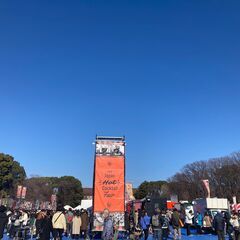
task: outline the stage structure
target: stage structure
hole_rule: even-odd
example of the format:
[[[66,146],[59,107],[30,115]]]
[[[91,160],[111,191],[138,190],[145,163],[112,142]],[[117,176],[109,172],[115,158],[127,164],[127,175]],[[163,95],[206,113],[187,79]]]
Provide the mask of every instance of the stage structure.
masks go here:
[[[124,223],[125,201],[125,141],[124,137],[103,137],[97,136],[95,142],[95,151],[94,174],[93,187],[94,191],[93,198],[93,231],[103,231],[103,221],[102,214],[104,209],[108,209],[113,219],[115,225],[118,226],[119,230],[124,230]]]

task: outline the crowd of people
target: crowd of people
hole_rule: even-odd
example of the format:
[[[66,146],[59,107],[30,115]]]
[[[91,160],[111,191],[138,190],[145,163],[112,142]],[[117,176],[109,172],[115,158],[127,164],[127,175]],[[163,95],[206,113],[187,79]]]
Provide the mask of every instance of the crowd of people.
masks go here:
[[[149,234],[153,234],[153,239],[160,240],[164,240],[169,238],[170,234],[174,240],[181,239],[182,237],[182,228],[186,228],[186,235],[188,236],[192,235],[194,228],[194,234],[200,235],[201,234],[216,234],[219,240],[224,240],[227,234],[229,240],[240,240],[240,215],[235,212],[230,213],[227,211],[223,212],[219,211],[214,215],[210,212],[206,212],[203,214],[199,212],[193,213],[193,210],[189,210],[179,211],[176,209],[164,211],[160,211],[157,207],[152,217],[148,216],[147,211],[135,211],[134,216],[130,217],[130,224],[133,228],[130,228],[130,235],[132,239],[140,239],[142,236],[146,240],[148,239]]]
[[[147,240],[150,234],[151,234],[154,240],[163,240],[170,239],[178,240],[182,238],[182,228],[186,228],[186,235],[188,236],[192,235],[194,229],[194,234],[200,235],[201,234],[216,234],[219,240],[224,240],[227,234],[229,240],[240,240],[239,226],[240,220],[240,216],[235,212],[232,213],[219,211],[215,216],[209,212],[205,212],[204,215],[198,212],[194,215],[193,210],[178,211],[178,209],[163,211],[156,207],[154,214],[151,216],[148,215],[147,211],[141,210],[129,214],[125,213],[126,217],[125,226],[127,235],[124,236],[133,240],[143,239]],[[117,239],[117,234],[118,232],[113,220],[110,215],[108,210],[104,210],[103,216],[104,218],[104,227],[102,237],[102,239],[107,240]]]
[[[71,209],[66,211],[62,207],[58,207],[56,211],[44,210],[39,211],[29,212],[22,210],[7,210],[4,206],[0,206],[0,239],[2,239],[6,229],[6,233],[10,239],[16,239],[35,238],[41,240],[48,240],[52,238],[55,240],[57,239],[61,240],[64,235],[73,239],[79,239],[80,237],[85,239],[88,237],[89,219],[89,215],[87,211],[83,209],[75,211]]]
[[[198,212],[194,214],[192,210],[179,211],[176,209],[164,211],[156,208],[153,215],[149,216],[146,210],[140,210],[125,214],[125,230],[124,238],[135,240],[143,239],[147,240],[151,234],[154,240],[164,240],[169,239],[170,235],[175,240],[181,239],[182,235],[182,228],[186,228],[186,234],[191,235],[194,227],[194,234],[211,234],[216,233],[219,240],[224,240],[227,234],[229,240],[240,240],[239,225],[239,215],[235,212],[219,212],[214,216],[208,212],[204,214]],[[44,210],[33,212],[29,212],[22,210],[15,210],[7,209],[3,206],[0,206],[0,239],[2,239],[5,231],[10,239],[23,239],[27,236],[42,240],[57,239],[61,240],[64,235],[72,239],[86,239],[94,236],[90,234],[90,217],[88,212],[83,209],[75,211],[71,209],[65,211],[62,207],[58,207],[56,211]],[[101,236],[102,240],[115,240],[119,237],[118,227],[114,222],[107,208],[103,212],[103,230]]]

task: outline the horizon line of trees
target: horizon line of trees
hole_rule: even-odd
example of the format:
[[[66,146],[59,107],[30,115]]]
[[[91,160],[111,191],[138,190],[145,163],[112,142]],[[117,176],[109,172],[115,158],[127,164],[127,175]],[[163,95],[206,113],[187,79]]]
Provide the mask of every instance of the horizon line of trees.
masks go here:
[[[224,157],[210,159],[206,161],[198,161],[185,165],[181,170],[165,181],[159,181],[149,182],[145,181],[139,185],[139,187],[134,191],[134,195],[136,199],[142,199],[150,194],[154,191],[158,190],[162,198],[166,198],[170,199],[171,195],[177,195],[179,200],[187,200],[191,201],[197,198],[205,198],[207,195],[206,189],[204,187],[202,180],[208,179],[209,181],[211,193],[211,197],[226,198],[231,201],[233,196],[236,196],[238,201],[240,201],[240,152],[236,152]]]
[[[240,201],[240,152],[236,152],[232,154],[224,157],[216,158],[211,159],[207,161],[199,161],[188,164],[183,167],[182,170],[169,179],[168,180],[168,184],[170,191],[178,195],[179,199],[184,199],[191,200],[202,197],[206,197],[207,194],[204,188],[202,180],[207,178],[209,181],[211,193],[211,197],[227,198],[231,201],[233,196],[237,197],[238,201]]]
[[[17,186],[20,185],[27,187],[27,191],[26,198],[27,201],[36,202],[36,200],[43,201],[51,201],[51,195],[53,194],[53,190],[57,188],[58,189],[57,198],[57,203],[63,205],[69,205],[73,207],[78,206],[83,198],[83,192],[82,185],[80,180],[72,176],[52,177],[42,177],[34,176],[28,179],[24,167],[9,154],[0,153],[0,198],[11,198],[15,199],[17,191]]]
[[[216,158],[205,161],[199,161],[187,164],[178,172],[170,178],[166,180],[154,181],[145,181],[139,185],[138,189],[134,189],[134,195],[136,199],[141,199],[147,196],[157,190],[160,194],[162,198],[170,198],[171,195],[177,195],[179,200],[193,200],[197,198],[201,198],[207,195],[202,182],[203,179],[208,179],[210,184],[211,193],[211,197],[228,198],[230,201],[234,195],[240,202],[240,152],[236,152],[224,157]],[[44,201],[49,201],[54,188],[59,188],[58,198],[60,202],[73,206],[80,204],[83,197],[83,188],[80,180],[72,176],[54,177],[40,177],[36,176],[29,178],[27,178],[24,167],[10,155],[6,154],[0,153],[0,198],[9,196],[14,198],[16,194],[17,185],[23,185],[27,187],[27,195],[26,200],[32,201],[36,201],[36,199]]]

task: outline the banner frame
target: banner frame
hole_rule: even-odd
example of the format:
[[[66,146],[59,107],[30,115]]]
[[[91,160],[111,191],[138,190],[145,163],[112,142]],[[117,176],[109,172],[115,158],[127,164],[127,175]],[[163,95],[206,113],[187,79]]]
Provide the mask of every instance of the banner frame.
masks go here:
[[[97,143],[101,141],[117,142],[121,142],[123,147],[124,147],[123,159],[124,163],[123,162],[124,168],[124,189],[123,193],[124,193],[123,199],[124,203],[124,212],[123,212],[125,215],[126,207],[126,203],[125,205],[126,198],[125,194],[126,188],[126,150],[125,146],[126,146],[125,140],[125,136],[121,137],[117,137],[101,136],[96,135],[96,138],[94,143],[95,145],[94,156],[94,160],[93,177],[93,194],[92,199],[93,197],[93,204],[92,213],[94,216],[95,210],[95,205],[94,207],[95,201],[94,197],[96,193],[95,182],[96,178],[95,177],[96,165],[97,151]],[[94,230],[94,222],[92,223],[93,227],[92,231],[96,231],[98,230]],[[111,154],[108,155],[111,156]]]

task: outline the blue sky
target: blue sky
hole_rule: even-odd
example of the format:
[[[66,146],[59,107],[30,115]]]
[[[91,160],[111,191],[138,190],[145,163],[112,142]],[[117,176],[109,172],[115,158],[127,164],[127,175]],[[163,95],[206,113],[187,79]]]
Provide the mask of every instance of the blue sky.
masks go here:
[[[156,1],[149,0],[145,1],[75,1],[34,1],[15,1],[3,0],[0,4],[0,142],[0,152],[9,153],[24,165],[28,175],[54,176],[73,175],[81,180],[84,186],[91,186],[92,182],[94,146],[92,144],[96,134],[103,135],[126,136],[127,146],[127,180],[131,181],[135,186],[145,180],[167,179],[187,163],[225,155],[240,150],[240,113],[239,109],[240,103],[240,30],[240,2],[211,0],[193,1],[182,0]]]

